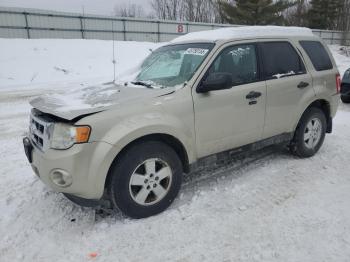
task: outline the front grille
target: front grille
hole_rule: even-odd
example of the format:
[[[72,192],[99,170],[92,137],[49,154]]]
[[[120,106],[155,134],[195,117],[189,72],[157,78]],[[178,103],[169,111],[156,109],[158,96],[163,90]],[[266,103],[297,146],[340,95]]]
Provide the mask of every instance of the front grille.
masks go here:
[[[43,151],[45,151],[49,146],[49,129],[50,125],[54,122],[52,122],[46,119],[36,111],[32,110],[30,117],[30,123],[29,130],[30,138],[33,144],[38,148]]]
[[[43,140],[44,139],[38,136],[39,135],[34,134],[34,137],[33,135],[35,143],[41,147],[42,148],[44,143]]]

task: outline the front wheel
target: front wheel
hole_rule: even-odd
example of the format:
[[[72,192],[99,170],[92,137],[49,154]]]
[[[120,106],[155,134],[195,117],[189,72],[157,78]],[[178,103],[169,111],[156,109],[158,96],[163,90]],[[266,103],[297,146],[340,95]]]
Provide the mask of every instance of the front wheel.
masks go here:
[[[165,144],[154,141],[149,142],[145,142],[134,145],[127,149],[111,168],[111,178],[109,187],[110,195],[113,205],[119,209],[128,216],[134,218],[143,218],[158,214],[168,208],[176,197],[181,186],[182,178],[182,164],[176,152],[170,147]]]
[[[322,145],[325,137],[327,124],[325,115],[322,110],[318,108],[313,107],[306,110],[300,120],[290,147],[292,153],[298,156],[303,158],[310,157],[316,154]]]

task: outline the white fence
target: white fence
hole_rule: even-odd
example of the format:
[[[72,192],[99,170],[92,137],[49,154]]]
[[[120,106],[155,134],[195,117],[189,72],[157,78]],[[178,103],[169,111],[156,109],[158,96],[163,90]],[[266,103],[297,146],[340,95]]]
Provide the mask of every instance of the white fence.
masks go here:
[[[9,8],[0,7],[0,38],[44,38],[95,39],[109,40],[114,39],[118,40],[141,41],[160,42],[169,41],[177,36],[191,32],[213,29],[230,26],[239,26],[237,25],[200,23],[171,21],[143,19],[122,18],[110,16],[85,15],[81,14],[31,9]],[[329,44],[350,44],[350,34],[339,31],[313,30],[315,34],[323,38]]]

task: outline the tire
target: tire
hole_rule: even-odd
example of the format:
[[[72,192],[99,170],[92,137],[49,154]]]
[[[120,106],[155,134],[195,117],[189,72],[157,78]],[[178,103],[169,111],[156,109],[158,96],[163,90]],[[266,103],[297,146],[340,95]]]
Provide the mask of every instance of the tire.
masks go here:
[[[327,124],[326,119],[324,112],[320,109],[315,107],[311,107],[305,111],[300,120],[294,135],[290,148],[292,153],[297,156],[302,158],[306,158],[314,156],[318,151],[322,145],[325,137]]]
[[[140,143],[133,145],[125,152],[117,160],[110,170],[111,176],[109,187],[110,198],[114,207],[120,210],[126,215],[132,218],[145,218],[160,213],[169,207],[176,197],[181,187],[183,171],[182,164],[176,152],[170,147],[163,143],[154,141]]]
[[[341,99],[343,103],[350,103],[350,97],[348,96],[341,96]]]

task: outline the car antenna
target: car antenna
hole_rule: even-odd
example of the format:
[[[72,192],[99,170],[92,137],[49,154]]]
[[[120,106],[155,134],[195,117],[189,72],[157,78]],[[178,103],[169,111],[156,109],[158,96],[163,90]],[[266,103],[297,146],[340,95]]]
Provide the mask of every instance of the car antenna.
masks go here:
[[[112,19],[112,36],[113,44],[112,42],[113,61],[112,59],[113,67],[113,83],[115,83],[116,79],[116,66],[115,51],[115,41],[114,28],[114,24]]]

